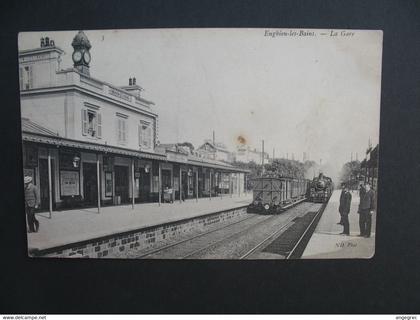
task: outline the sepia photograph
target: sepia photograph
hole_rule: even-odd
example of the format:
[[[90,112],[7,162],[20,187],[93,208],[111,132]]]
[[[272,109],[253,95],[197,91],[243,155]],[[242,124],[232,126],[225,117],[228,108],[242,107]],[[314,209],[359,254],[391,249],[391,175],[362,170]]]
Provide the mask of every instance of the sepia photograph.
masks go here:
[[[24,194],[28,256],[36,258],[174,259],[368,259],[374,257],[376,226],[381,217],[377,205],[381,82],[383,34],[382,30],[233,28],[135,29],[19,32],[18,40],[20,100]]]

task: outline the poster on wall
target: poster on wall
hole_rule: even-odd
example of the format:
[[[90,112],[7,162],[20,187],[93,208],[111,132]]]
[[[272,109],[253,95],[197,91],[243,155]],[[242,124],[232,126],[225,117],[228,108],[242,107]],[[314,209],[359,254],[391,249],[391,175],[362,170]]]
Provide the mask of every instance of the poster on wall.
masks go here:
[[[64,196],[73,196],[78,195],[80,194],[79,189],[79,172],[77,171],[60,171],[60,179],[61,195]]]

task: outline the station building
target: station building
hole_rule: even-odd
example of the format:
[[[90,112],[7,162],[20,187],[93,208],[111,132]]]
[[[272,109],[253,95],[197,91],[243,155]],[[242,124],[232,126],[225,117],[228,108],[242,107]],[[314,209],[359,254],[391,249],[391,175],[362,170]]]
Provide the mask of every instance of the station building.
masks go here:
[[[222,143],[220,142],[216,142],[208,139],[204,141],[204,143],[200,146],[199,146],[197,150],[199,154],[203,155],[205,157],[210,159],[217,160],[229,163],[231,163],[235,161],[234,153],[229,151],[226,146]]]
[[[238,144],[237,150],[235,156],[236,161],[247,163],[250,162],[254,162],[258,164],[262,163],[262,157],[264,157],[264,161],[267,162],[269,161],[269,157],[268,153],[260,151],[255,148],[253,149],[249,146],[244,144],[240,144],[239,146]]]
[[[379,145],[378,143],[375,147],[369,146],[369,147],[366,152],[366,156],[365,158],[361,163],[361,173],[363,178],[365,182],[369,182],[374,190],[377,190],[378,182],[378,159],[379,161],[378,154]]]
[[[127,86],[118,86],[92,77],[89,70],[91,45],[85,33],[80,30],[72,40],[74,67],[61,69],[61,58],[65,52],[49,38],[42,38],[38,48],[19,51],[19,65],[24,175],[32,176],[40,197],[40,210],[54,210],[77,207],[87,207],[136,203],[165,201],[164,190],[173,189],[172,200],[215,196],[221,193],[243,193],[245,171],[223,162],[172,145],[160,145],[158,141],[159,119],[154,103],[142,97],[142,88],[136,84],[136,78],[130,78]]]

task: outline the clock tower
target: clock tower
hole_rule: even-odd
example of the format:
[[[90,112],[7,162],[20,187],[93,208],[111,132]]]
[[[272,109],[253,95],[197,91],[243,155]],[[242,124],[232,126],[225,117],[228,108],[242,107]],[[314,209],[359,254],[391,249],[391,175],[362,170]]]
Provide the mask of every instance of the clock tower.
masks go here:
[[[74,49],[72,56],[72,59],[74,63],[74,67],[80,72],[89,76],[90,76],[89,68],[89,64],[91,60],[91,56],[89,51],[91,47],[91,45],[87,37],[83,31],[79,31],[73,40],[71,45]]]

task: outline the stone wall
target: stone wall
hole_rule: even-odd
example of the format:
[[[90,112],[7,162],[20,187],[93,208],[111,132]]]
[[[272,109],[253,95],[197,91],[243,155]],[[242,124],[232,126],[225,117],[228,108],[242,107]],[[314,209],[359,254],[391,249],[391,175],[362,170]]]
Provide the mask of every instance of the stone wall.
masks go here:
[[[52,248],[41,251],[29,253],[34,257],[51,257],[74,258],[115,258],[123,256],[130,251],[145,251],[161,245],[169,240],[182,236],[188,236],[189,233],[205,231],[218,225],[237,218],[246,213],[246,207],[232,209],[196,217],[131,231],[107,236],[78,243],[70,244],[62,247]]]

